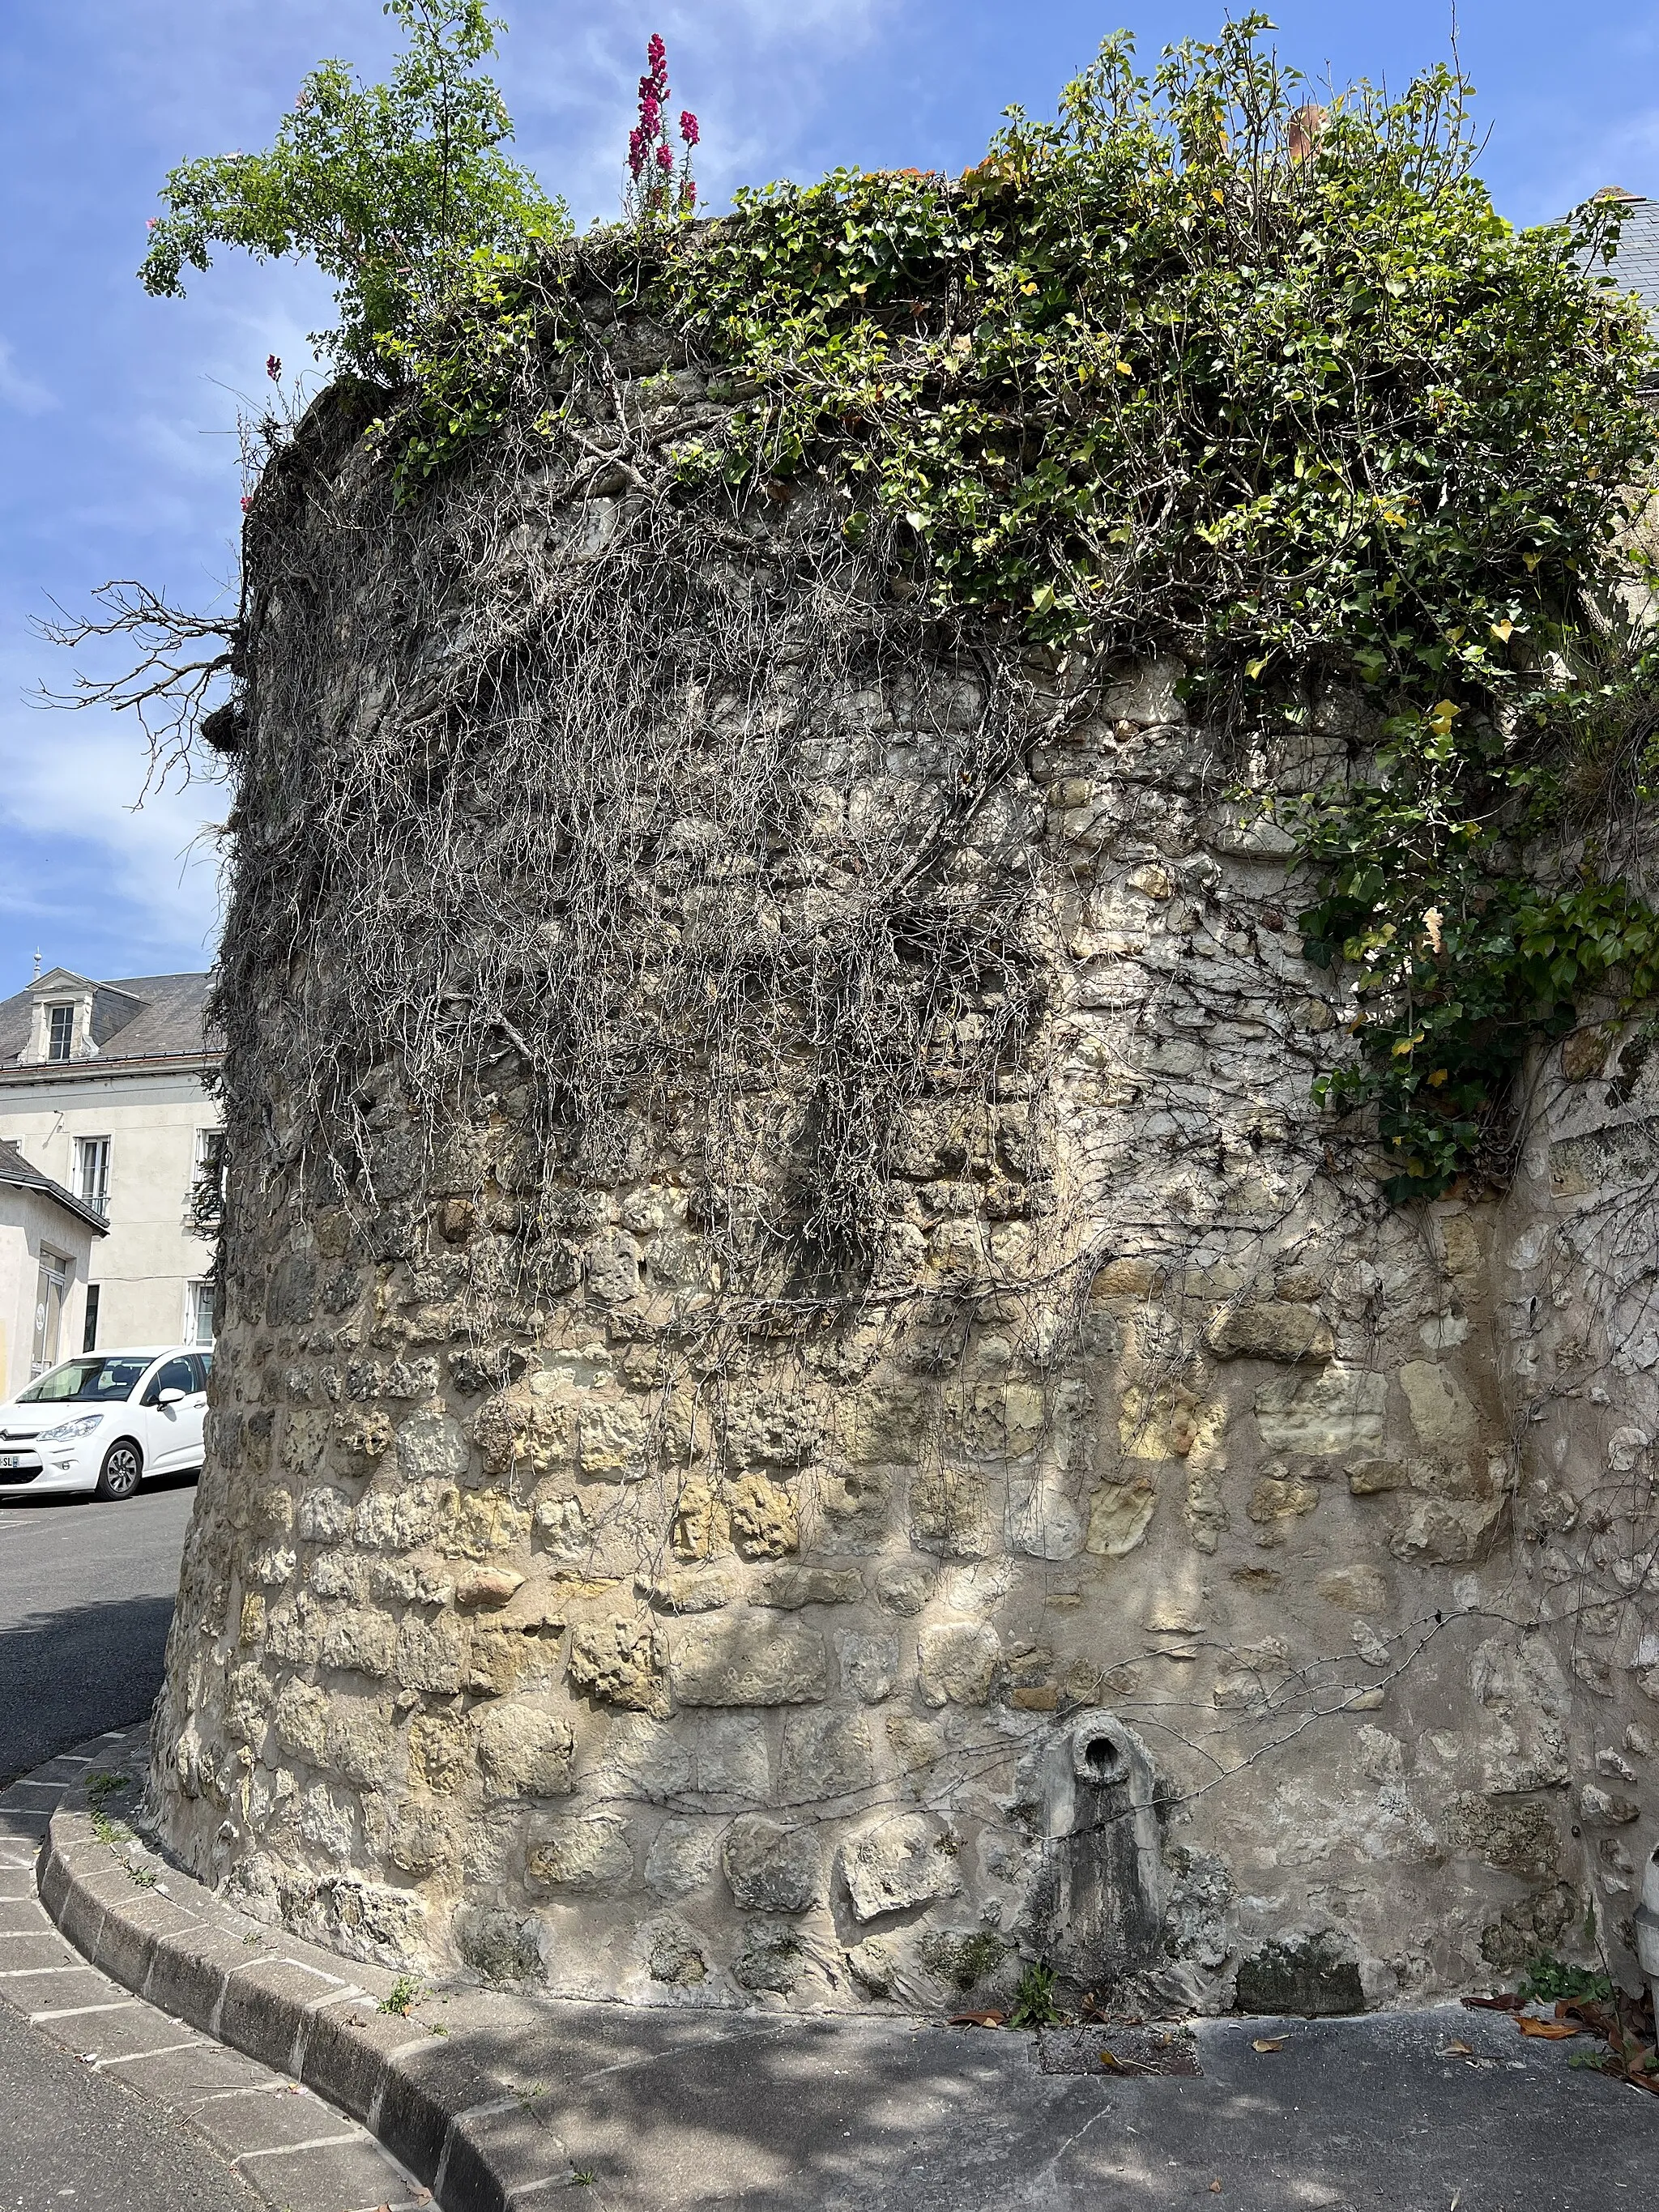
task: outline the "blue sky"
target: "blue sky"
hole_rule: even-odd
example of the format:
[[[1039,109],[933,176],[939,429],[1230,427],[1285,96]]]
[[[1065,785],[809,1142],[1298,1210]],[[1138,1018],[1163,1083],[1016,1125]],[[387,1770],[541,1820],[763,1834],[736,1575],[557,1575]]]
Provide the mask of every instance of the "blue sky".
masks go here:
[[[23,695],[67,673],[29,626],[55,600],[78,608],[106,577],[137,576],[193,605],[225,605],[234,575],[240,482],[234,428],[240,397],[258,395],[268,352],[302,363],[306,332],[327,320],[327,292],[307,270],[225,259],[179,303],[149,301],[132,277],[161,175],[183,157],[261,147],[314,60],[337,53],[380,75],[390,46],[378,0],[5,0],[0,23],[0,995],[27,981],[33,957],[106,977],[204,966],[211,957],[223,792],[210,786],[161,794],[134,812],[143,775],[139,733],[112,720],[32,709]],[[814,175],[837,163],[957,168],[975,159],[1010,100],[1042,113],[1108,31],[1127,21],[1146,58],[1172,38],[1213,33],[1220,8],[1068,0],[723,0],[643,8],[603,0],[501,0],[510,26],[495,70],[519,125],[519,152],[585,222],[615,213],[635,78],[651,30],[667,39],[674,97],[702,118],[699,174],[711,205],[738,182]],[[1456,34],[1489,139],[1481,164],[1502,212],[1523,224],[1556,215],[1605,182],[1659,194],[1659,2],[1463,0]],[[1273,9],[1281,52],[1306,70],[1400,81],[1449,52],[1450,7],[1399,0],[1389,5],[1296,5]]]

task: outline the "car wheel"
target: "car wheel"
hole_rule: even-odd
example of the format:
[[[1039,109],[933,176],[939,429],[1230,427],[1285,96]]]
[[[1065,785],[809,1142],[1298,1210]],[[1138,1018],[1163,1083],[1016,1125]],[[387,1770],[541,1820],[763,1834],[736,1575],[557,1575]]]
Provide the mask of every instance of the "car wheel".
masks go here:
[[[138,1488],[143,1466],[142,1455],[137,1445],[130,1439],[122,1439],[111,1445],[104,1458],[94,1494],[100,1499],[119,1501],[130,1498]]]

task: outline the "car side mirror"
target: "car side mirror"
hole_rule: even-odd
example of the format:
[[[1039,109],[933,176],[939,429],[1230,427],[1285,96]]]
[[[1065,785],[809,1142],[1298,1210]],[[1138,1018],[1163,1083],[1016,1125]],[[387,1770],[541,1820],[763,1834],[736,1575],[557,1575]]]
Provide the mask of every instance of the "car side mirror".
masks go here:
[[[167,1407],[183,1401],[186,1395],[184,1391],[176,1388],[167,1388],[159,1392],[155,1402],[159,1407]]]

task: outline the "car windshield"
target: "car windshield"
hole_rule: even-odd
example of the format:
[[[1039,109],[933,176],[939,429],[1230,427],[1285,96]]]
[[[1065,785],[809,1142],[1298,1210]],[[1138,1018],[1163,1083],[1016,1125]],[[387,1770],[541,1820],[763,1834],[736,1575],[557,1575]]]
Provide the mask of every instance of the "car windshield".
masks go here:
[[[124,1401],[129,1396],[150,1363],[146,1358],[118,1356],[92,1356],[70,1360],[48,1372],[19,1395],[17,1403],[52,1403],[69,1401]]]

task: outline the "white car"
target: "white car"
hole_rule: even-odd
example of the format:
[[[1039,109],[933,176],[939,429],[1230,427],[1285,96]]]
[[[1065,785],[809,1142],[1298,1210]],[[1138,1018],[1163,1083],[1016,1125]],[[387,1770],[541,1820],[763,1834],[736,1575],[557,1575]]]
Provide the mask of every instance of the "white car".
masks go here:
[[[144,1475],[200,1469],[204,1455],[204,1425],[212,1351],[199,1347],[161,1346],[86,1353],[61,1362],[0,1408],[0,1494],[27,1486],[30,1494],[89,1491],[103,1499],[131,1498]]]

